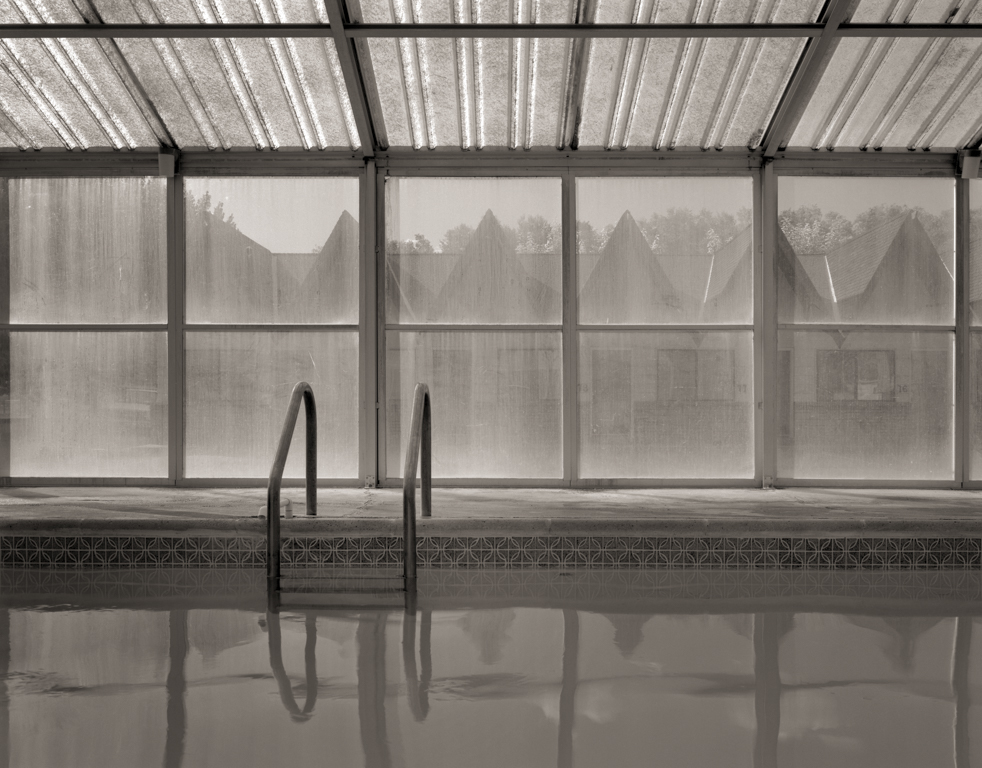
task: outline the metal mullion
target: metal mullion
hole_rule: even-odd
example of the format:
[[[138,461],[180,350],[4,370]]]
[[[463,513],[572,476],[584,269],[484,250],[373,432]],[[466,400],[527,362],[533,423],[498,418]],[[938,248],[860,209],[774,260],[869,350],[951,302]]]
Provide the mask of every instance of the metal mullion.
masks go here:
[[[681,333],[696,332],[725,332],[752,331],[756,329],[754,324],[623,324],[577,324],[576,329],[583,332],[643,332],[647,331],[658,332],[677,332]]]
[[[838,478],[791,478],[777,477],[774,485],[782,488],[799,487],[831,488],[884,489],[960,490],[960,484],[949,480],[894,480],[872,479]]]
[[[377,249],[377,222],[376,167],[374,161],[367,160],[360,186],[361,198],[360,297],[360,320],[359,343],[360,368],[359,383],[359,476],[367,486],[375,486],[378,476],[378,406],[378,346],[379,306],[376,288],[378,274],[376,257]]]
[[[377,468],[376,483],[380,485],[387,478],[387,458],[386,413],[385,406],[387,402],[386,359],[385,287],[386,263],[386,194],[385,183],[387,174],[380,168],[376,168],[374,179],[375,223],[375,248],[373,256],[375,265],[376,326],[375,341],[376,361],[375,365],[376,375],[375,405],[376,409],[376,464]]]
[[[963,487],[967,479],[971,477],[971,449],[972,421],[970,392],[971,382],[970,274],[971,266],[970,262],[971,218],[969,181],[965,179],[955,179],[955,317],[956,321],[955,336],[955,377],[954,472],[955,480]]]
[[[185,335],[185,236],[184,180],[179,174],[167,179],[167,227],[168,333],[168,477],[175,483],[184,477],[185,435]]]
[[[203,332],[344,332],[358,331],[360,326],[356,324],[272,324],[250,323],[234,323],[212,324],[197,323],[185,325],[185,330],[192,333]]]
[[[777,295],[778,197],[778,183],[773,163],[768,163],[761,169],[759,185],[755,184],[755,210],[759,206],[759,214],[754,210],[755,228],[759,219],[760,233],[759,245],[755,249],[755,259],[759,260],[759,273],[755,273],[755,293],[759,285],[759,301],[755,296],[755,321],[759,329],[759,335],[755,335],[755,366],[759,366],[759,379],[755,381],[755,434],[761,439],[756,451],[755,475],[763,488],[773,486],[777,475],[777,365],[779,345]]]
[[[763,404],[764,378],[772,373],[765,364],[764,343],[764,322],[769,316],[765,311],[765,302],[769,308],[772,298],[765,296],[765,283],[770,284],[764,277],[766,267],[773,269],[774,260],[771,248],[774,238],[769,238],[766,242],[767,252],[765,256],[765,240],[763,236],[763,170],[754,175],[752,191],[753,293],[753,315],[754,319],[753,340],[753,364],[754,378],[753,391],[754,413],[754,480],[756,486],[763,486],[764,468],[767,457],[765,446],[776,438],[776,434],[766,434],[764,428],[765,424]],[[775,176],[771,172],[767,174],[768,184],[775,184]],[[773,357],[768,360],[773,368]]]
[[[247,487],[263,488],[268,486],[268,477],[213,477],[203,478],[194,477],[178,479],[176,486],[186,488],[226,488]],[[327,478],[319,477],[316,484],[318,488],[355,488],[360,486],[362,481],[351,478]],[[281,487],[303,487],[305,483],[305,478],[283,478]],[[257,496],[257,505],[261,503],[261,497]]]
[[[6,327],[12,332],[154,332],[167,331],[170,325],[165,323],[141,324],[110,324],[34,323],[25,323],[23,324],[11,324]]]
[[[393,163],[391,155],[384,164],[387,174],[392,177],[466,177],[476,180],[492,178],[500,178],[557,177],[567,165],[560,156],[556,158],[557,163],[539,167],[525,167],[519,162],[518,166],[510,166],[507,162],[497,163],[497,158],[490,158],[484,163],[476,163],[468,158],[452,156],[446,158],[449,162],[442,164],[437,163],[420,166],[418,157],[414,155],[405,159],[412,161],[404,164],[398,161]]]
[[[11,381],[10,333],[8,334],[10,314],[10,226],[9,179],[0,177],[0,393],[5,393],[9,409]],[[9,483],[11,453],[10,414],[8,409],[8,414],[0,414],[0,485]]]
[[[911,152],[886,151],[873,154],[859,151],[841,150],[831,153],[810,151],[782,151],[774,157],[775,173],[779,175],[810,176],[916,177],[935,177],[952,178],[957,174],[958,153]]]
[[[578,353],[579,335],[577,331],[578,311],[578,290],[576,238],[576,178],[568,171],[562,176],[562,202],[563,252],[562,286],[563,326],[562,341],[563,367],[563,453],[564,483],[571,485],[579,479],[579,384]]]
[[[956,331],[957,325],[913,325],[891,324],[816,324],[794,323],[780,323],[777,330],[799,332],[804,331],[825,332],[836,331],[846,333],[852,332],[867,333],[951,333]]]
[[[383,328],[387,331],[392,331],[422,333],[470,332],[549,332],[563,331],[564,326],[560,324],[526,324],[522,325],[516,324],[503,325],[491,324],[386,324]]]

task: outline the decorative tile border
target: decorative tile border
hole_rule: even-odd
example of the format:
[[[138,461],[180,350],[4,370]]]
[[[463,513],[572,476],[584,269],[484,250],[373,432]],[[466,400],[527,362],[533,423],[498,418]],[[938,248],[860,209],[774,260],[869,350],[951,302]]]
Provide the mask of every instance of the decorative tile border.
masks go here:
[[[423,536],[416,544],[420,568],[483,569],[487,568],[738,569],[878,570],[883,569],[982,569],[982,538],[958,537],[757,537],[501,536],[455,537]],[[259,536],[14,536],[0,536],[0,568],[262,568],[265,564],[265,539]],[[372,536],[298,536],[283,539],[283,567],[320,566],[392,567],[402,564],[402,545],[400,537]]]

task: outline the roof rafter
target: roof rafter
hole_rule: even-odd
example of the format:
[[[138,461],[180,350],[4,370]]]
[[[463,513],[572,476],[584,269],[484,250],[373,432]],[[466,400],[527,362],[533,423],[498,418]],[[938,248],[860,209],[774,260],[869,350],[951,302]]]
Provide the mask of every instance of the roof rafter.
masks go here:
[[[821,17],[824,23],[824,29],[819,37],[809,40],[797,67],[788,84],[761,143],[765,157],[773,157],[790,136],[815,88],[838,39],[838,30],[854,0],[829,0]]]
[[[330,24],[327,28],[333,37],[348,96],[360,139],[362,155],[367,158],[373,157],[379,146],[373,126],[371,113],[363,79],[353,41],[345,35],[344,28],[347,21],[344,8],[340,0],[324,0]],[[325,29],[325,25],[309,25],[321,29]]]

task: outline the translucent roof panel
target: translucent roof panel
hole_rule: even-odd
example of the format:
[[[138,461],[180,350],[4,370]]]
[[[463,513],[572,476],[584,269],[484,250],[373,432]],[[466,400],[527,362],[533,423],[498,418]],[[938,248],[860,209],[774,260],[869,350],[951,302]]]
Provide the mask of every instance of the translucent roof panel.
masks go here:
[[[0,23],[57,23],[61,24],[84,23],[171,24],[228,23],[329,23],[324,5],[316,0],[76,0],[0,0]]]
[[[490,147],[522,148],[567,147],[637,148],[694,147],[757,147],[805,42],[794,38],[728,38],[701,40],[657,39],[371,39],[365,43],[372,66],[363,68],[370,89],[377,89],[388,146],[421,148],[457,146],[466,149]],[[582,85],[574,62],[586,59]]]
[[[979,23],[982,18],[982,5],[975,3],[958,3],[951,0],[919,0],[915,2],[908,0],[860,0],[850,20],[855,23],[947,23],[951,24],[966,23]]]
[[[230,148],[235,147],[324,149],[357,147],[359,142],[333,39],[197,38],[193,39],[119,39],[117,44],[180,147]]]
[[[602,23],[803,23],[815,21],[822,3],[815,0],[771,0],[765,3],[754,0],[681,0],[669,4],[654,0],[596,0],[592,18],[577,18],[576,13],[581,4],[572,0],[424,0],[348,0],[347,4],[352,20],[368,23],[484,23],[488,24],[597,22]]]
[[[962,148],[978,137],[982,120],[982,40],[967,38],[849,38],[840,40],[789,142],[789,148],[928,149],[940,150]]]
[[[4,146],[31,149],[58,147],[70,149],[106,148],[129,149],[158,146],[161,142],[147,116],[141,112],[138,94],[127,79],[123,62],[112,54],[112,41],[51,39],[39,40],[0,39],[0,137]]]

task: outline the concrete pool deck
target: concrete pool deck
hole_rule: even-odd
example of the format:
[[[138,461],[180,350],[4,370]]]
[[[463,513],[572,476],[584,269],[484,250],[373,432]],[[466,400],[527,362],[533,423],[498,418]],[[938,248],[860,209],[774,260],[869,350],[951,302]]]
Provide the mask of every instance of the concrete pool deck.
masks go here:
[[[445,536],[488,535],[655,535],[722,536],[841,535],[982,537],[982,491],[888,489],[622,489],[615,490],[434,488],[432,519],[419,521],[419,533]],[[0,489],[0,536],[22,533],[86,532],[261,533],[266,522],[259,514],[267,493],[263,487],[213,489],[129,486],[125,487],[24,487]],[[294,519],[284,521],[284,533],[339,535],[401,535],[402,489],[319,488],[317,518],[306,518],[303,487],[283,488],[282,498],[292,500]]]

